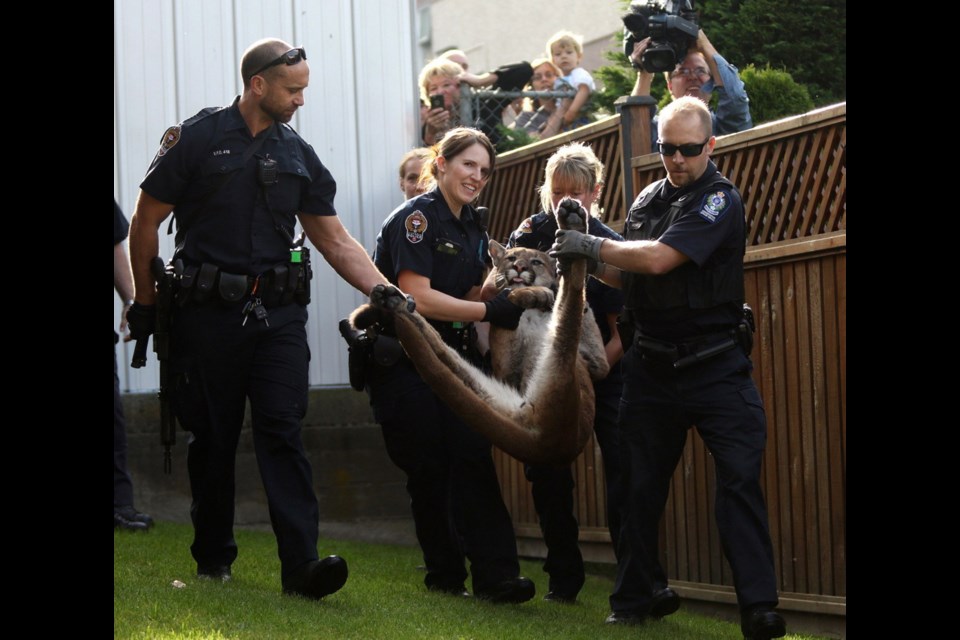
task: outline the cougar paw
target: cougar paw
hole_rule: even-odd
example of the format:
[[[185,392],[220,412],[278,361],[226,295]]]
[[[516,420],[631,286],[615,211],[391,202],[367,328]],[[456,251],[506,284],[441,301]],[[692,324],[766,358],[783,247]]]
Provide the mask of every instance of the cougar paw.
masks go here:
[[[525,309],[540,309],[548,312],[553,306],[555,298],[555,292],[549,288],[540,286],[530,286],[512,290],[508,295],[508,299],[513,303]]]
[[[588,213],[583,207],[580,201],[572,198],[566,198],[559,203],[556,213],[557,222],[560,229],[569,229],[586,233]]]
[[[406,295],[399,289],[392,285],[377,284],[370,293],[371,306],[392,312],[405,311],[411,314],[415,309],[415,302],[412,296]]]

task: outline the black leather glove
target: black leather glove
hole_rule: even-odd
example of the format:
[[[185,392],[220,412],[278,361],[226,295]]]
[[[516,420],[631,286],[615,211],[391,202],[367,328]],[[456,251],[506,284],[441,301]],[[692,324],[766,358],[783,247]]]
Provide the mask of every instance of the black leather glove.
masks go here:
[[[129,308],[126,316],[131,338],[135,340],[139,340],[144,339],[155,333],[156,327],[156,305],[143,305],[135,301]]]
[[[494,298],[484,302],[486,311],[482,321],[487,321],[496,326],[512,330],[517,328],[519,321],[524,309],[510,301],[507,297],[510,291],[509,289],[504,289]]]

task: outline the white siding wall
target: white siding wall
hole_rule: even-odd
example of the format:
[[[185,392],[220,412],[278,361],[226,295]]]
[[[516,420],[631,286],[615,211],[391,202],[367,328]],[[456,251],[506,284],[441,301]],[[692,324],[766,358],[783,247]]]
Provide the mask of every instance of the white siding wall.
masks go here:
[[[243,90],[239,74],[240,57],[247,46],[262,37],[278,37],[306,49],[312,77],[302,107],[290,124],[310,143],[338,182],[336,206],[344,226],[372,253],[380,223],[401,201],[395,167],[401,155],[418,143],[413,0],[114,0],[115,102],[114,193],[128,220],[133,212],[140,183],[166,128],[191,116],[204,107],[229,104]],[[338,385],[347,383],[346,347],[338,333],[337,322],[364,301],[364,296],[342,281],[314,250],[314,281],[307,328],[311,353],[310,385]],[[146,368],[130,369],[133,343],[119,345],[121,390],[138,391],[157,389],[158,371],[152,345]],[[162,227],[161,255],[168,260],[173,250],[173,235],[166,236],[166,221]],[[114,327],[119,323],[120,303],[115,294]]]
[[[416,5],[425,10],[420,18],[430,17],[430,25],[420,30],[429,29],[430,41],[421,48],[420,57],[422,62],[432,59],[439,50],[455,46],[467,52],[473,74],[491,70],[503,64],[532,60],[544,54],[547,39],[563,28],[583,37],[584,53],[583,66],[592,73],[597,67],[611,63],[602,56],[603,50],[621,50],[620,36],[623,26],[620,16],[626,11],[619,0],[486,0],[419,0]],[[617,41],[610,39],[616,34]]]

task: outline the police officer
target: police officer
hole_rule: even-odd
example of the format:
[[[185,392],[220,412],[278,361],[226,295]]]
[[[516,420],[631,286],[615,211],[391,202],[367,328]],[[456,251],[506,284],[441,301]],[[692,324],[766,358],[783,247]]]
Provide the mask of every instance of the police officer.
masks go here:
[[[252,44],[240,61],[244,93],[227,107],[209,108],[167,130],[142,184],[130,231],[130,250],[135,282],[135,303],[128,315],[133,337],[140,340],[152,333],[156,291],[149,264],[157,256],[159,227],[172,211],[177,224],[176,247],[172,262],[176,265],[177,293],[171,332],[171,367],[177,375],[174,399],[177,419],[190,434],[187,463],[191,486],[194,539],[191,548],[199,577],[228,581],[238,550],[233,534],[235,458],[247,398],[252,410],[253,441],[277,540],[283,592],[318,599],[337,591],[347,580],[347,564],[340,556],[317,557],[319,509],[312,483],[312,471],[301,440],[301,422],[307,407],[309,354],[305,330],[310,272],[308,251],[293,236],[297,219],[309,238],[342,277],[364,293],[385,281],[361,246],[343,227],[334,208],[335,181],[312,149],[287,123],[302,104],[310,74],[305,51],[280,40],[266,39]]]
[[[574,602],[585,580],[584,565],[578,542],[578,523],[573,514],[575,484],[571,468],[542,465],[525,465],[525,475],[532,484],[532,494],[547,552],[544,568],[550,577],[546,601]],[[553,212],[561,200],[568,198],[580,200],[590,235],[618,240],[624,239],[588,212],[599,195],[603,180],[603,165],[590,148],[577,141],[560,147],[547,161],[544,182],[540,189],[542,211],[522,222],[508,240],[508,247],[520,246],[546,251],[550,249],[558,226]],[[621,489],[619,466],[619,440],[616,422],[622,387],[620,361],[623,351],[615,320],[624,306],[621,291],[591,277],[587,282],[586,298],[600,330],[611,367],[607,377],[594,383],[596,402],[594,433],[601,450],[607,493],[606,499],[608,527],[615,552],[619,538]]]
[[[552,253],[560,257],[583,255],[604,262],[598,273],[609,285],[621,284],[637,337],[624,360],[624,387],[620,419],[626,493],[618,573],[612,594],[610,623],[636,624],[646,617],[670,612],[654,597],[667,586],[658,557],[658,527],[668,494],[670,480],[681,455],[689,427],[694,424],[713,457],[717,472],[716,519],[724,553],[732,568],[743,633],[750,640],[763,640],[785,636],[785,621],[773,608],[778,604],[777,585],[766,507],[760,484],[760,469],[766,441],[766,421],[761,399],[751,376],[750,343],[752,337],[744,319],[743,257],[745,250],[745,219],[740,194],[708,158],[715,144],[708,107],[696,97],[680,97],[665,108],[659,119],[659,149],[668,177],[647,187],[630,207],[623,243],[569,231],[558,231]]]
[[[114,508],[115,528],[132,531],[147,531],[153,524],[152,517],[137,510],[134,505],[132,480],[127,468],[127,437],[125,416],[120,393],[116,349],[120,337],[115,330],[115,398],[114,465]],[[134,289],[129,260],[123,244],[130,226],[115,199],[114,234],[114,286],[124,305],[121,314],[120,330],[126,334],[127,326],[126,315],[132,303]]]
[[[367,390],[391,460],[406,474],[416,532],[426,566],[425,584],[429,590],[465,596],[465,558],[469,558],[474,596],[500,603],[521,603],[533,597],[536,585],[520,575],[513,525],[502,498],[489,441],[471,429],[434,394],[405,357],[390,366],[376,366],[367,375]],[[472,201],[478,196],[494,169],[495,151],[487,136],[475,129],[460,127],[448,131],[425,162],[424,179],[436,180],[435,188],[404,203],[387,217],[378,236],[374,262],[390,281],[416,300],[417,310],[436,328],[446,343],[479,366],[473,323],[481,320],[515,329],[523,309],[508,301],[505,294],[487,302],[479,302],[480,287],[488,264],[488,239]]]

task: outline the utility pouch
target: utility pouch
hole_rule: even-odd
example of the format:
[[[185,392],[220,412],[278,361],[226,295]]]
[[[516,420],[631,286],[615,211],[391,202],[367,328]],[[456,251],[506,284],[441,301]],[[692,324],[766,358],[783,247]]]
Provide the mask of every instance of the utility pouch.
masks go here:
[[[387,367],[395,365],[403,355],[403,348],[397,339],[393,337],[379,334],[373,343],[373,359],[380,366]]]
[[[679,350],[676,345],[660,342],[662,341],[648,339],[641,335],[636,337],[636,343],[643,357],[647,359],[666,364],[673,364],[679,360],[680,356]]]
[[[196,283],[193,288],[192,300],[197,303],[203,303],[208,299],[212,291],[218,270],[218,266],[208,263],[203,263],[196,278]]]
[[[179,284],[176,296],[177,301],[180,306],[185,305],[191,298],[193,294],[197,275],[199,271],[198,267],[192,265],[182,268],[182,272],[179,277]]]
[[[265,286],[261,292],[262,301],[265,306],[271,308],[279,305],[287,288],[287,283],[289,268],[285,265],[277,265],[265,275]],[[290,298],[292,302],[292,294]]]
[[[246,275],[231,274],[223,272],[219,272],[218,293],[223,300],[229,302],[237,302],[245,296],[248,290],[248,279]]]
[[[301,269],[298,264],[291,264],[287,269],[284,276],[285,280],[283,290],[281,294],[279,303],[281,306],[293,303]]]

